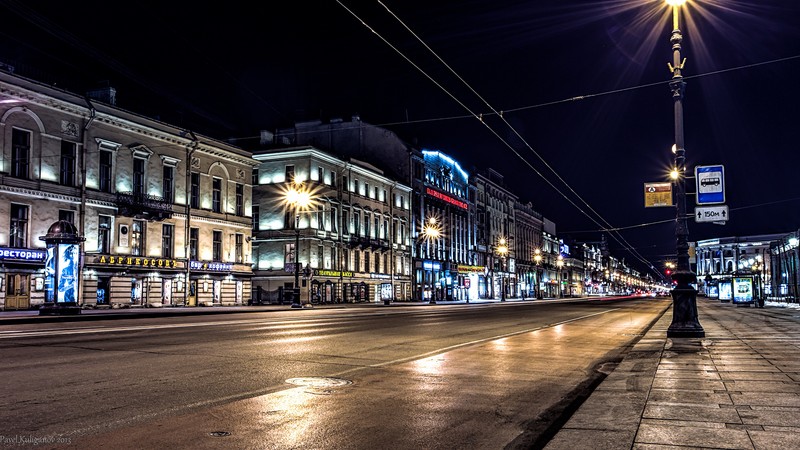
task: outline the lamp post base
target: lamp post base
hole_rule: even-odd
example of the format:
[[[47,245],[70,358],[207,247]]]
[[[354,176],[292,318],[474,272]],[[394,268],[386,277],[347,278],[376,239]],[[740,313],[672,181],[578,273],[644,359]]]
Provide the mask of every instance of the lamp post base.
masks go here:
[[[678,282],[678,286],[671,291],[673,299],[673,320],[667,331],[667,337],[674,338],[692,338],[705,337],[705,333],[698,319],[696,300],[697,291],[689,285],[689,281],[693,279],[695,275],[690,272],[684,273],[675,273],[673,277]]]

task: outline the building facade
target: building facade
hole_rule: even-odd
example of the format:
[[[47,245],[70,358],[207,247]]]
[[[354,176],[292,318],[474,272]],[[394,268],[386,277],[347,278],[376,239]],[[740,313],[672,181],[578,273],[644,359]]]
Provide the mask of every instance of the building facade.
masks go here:
[[[43,242],[39,239],[55,221],[65,220],[75,225],[83,240],[78,247],[78,305],[91,307],[242,304],[247,301],[252,273],[249,250],[251,189],[246,176],[255,162],[244,150],[114,107],[112,95],[104,96],[105,103],[12,75],[0,72],[0,224],[9,224],[5,232],[0,231],[0,253],[4,256],[0,302],[4,309],[36,308],[44,302],[45,263]]]
[[[255,267],[254,300],[259,303],[283,302],[289,289],[299,288],[301,301],[307,303],[371,302],[411,299],[411,254],[412,232],[410,187],[384,176],[381,170],[362,161],[352,159],[345,161],[313,147],[300,147],[257,151],[253,156],[260,163],[253,173],[254,196],[253,259]],[[298,209],[286,196],[295,189],[305,190],[310,199],[310,204]]]

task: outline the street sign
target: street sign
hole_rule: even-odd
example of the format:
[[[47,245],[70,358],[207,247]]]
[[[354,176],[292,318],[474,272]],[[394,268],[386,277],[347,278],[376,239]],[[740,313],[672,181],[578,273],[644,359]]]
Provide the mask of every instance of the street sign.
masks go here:
[[[698,166],[695,168],[696,190],[696,203],[699,205],[725,203],[724,172],[724,167],[721,165],[713,166]]]
[[[696,222],[726,222],[729,217],[728,205],[718,205],[720,206],[696,207],[695,210],[695,218]]]
[[[655,207],[672,206],[672,183],[668,182],[653,182],[649,183],[645,183],[644,188],[645,207]]]

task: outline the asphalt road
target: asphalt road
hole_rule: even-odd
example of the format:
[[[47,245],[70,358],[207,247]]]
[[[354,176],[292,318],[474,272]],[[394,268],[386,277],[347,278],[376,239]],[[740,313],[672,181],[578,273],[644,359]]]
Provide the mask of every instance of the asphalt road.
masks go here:
[[[670,304],[668,298],[615,301],[524,302],[444,306],[300,310],[185,317],[0,326],[1,382],[0,436],[25,436],[42,441],[36,448],[168,448],[373,449],[534,448],[542,444],[564,416],[613,366]]]

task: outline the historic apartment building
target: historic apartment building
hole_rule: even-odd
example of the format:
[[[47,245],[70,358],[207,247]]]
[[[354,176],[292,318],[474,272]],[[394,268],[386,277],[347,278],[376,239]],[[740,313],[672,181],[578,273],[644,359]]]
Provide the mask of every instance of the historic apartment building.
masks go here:
[[[253,216],[253,259],[255,266],[254,299],[260,303],[288,301],[284,293],[299,287],[301,303],[373,302],[411,299],[411,251],[413,224],[411,218],[411,188],[384,175],[381,170],[365,162],[353,159],[343,160],[310,146],[257,151],[253,156],[260,163],[253,172],[254,197]],[[304,197],[305,201],[297,201],[297,195]]]
[[[233,305],[245,303],[250,299],[251,259],[251,197],[250,172],[256,161],[242,149],[115,107],[113,89],[103,90],[101,99],[74,94],[0,71],[0,260],[0,306],[6,309],[30,309],[44,303],[44,242],[40,239],[54,222],[65,219],[75,225],[83,240],[80,245],[78,305],[87,306]]]

